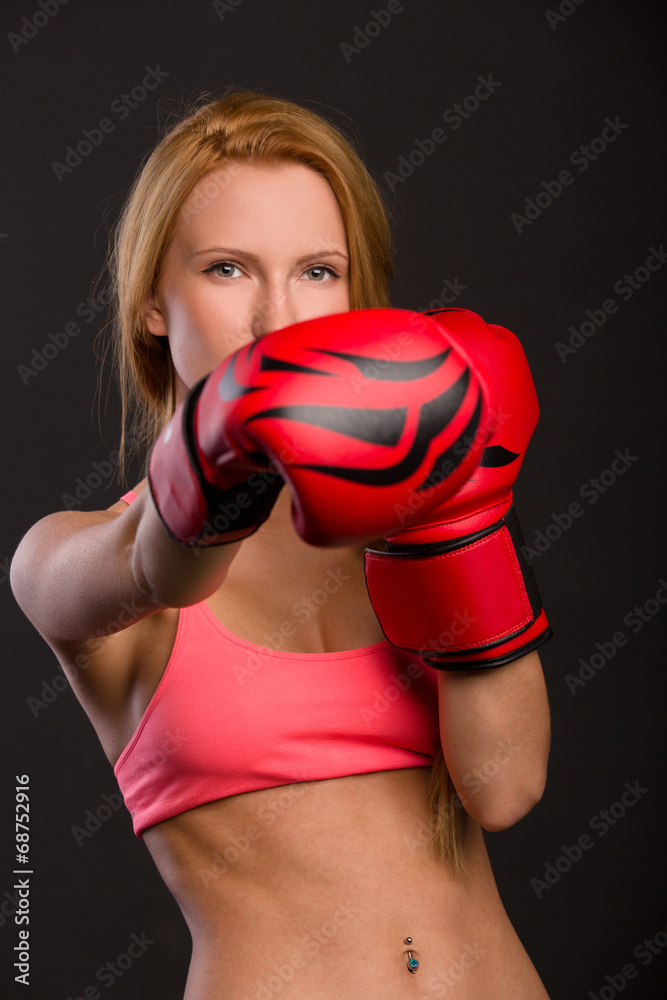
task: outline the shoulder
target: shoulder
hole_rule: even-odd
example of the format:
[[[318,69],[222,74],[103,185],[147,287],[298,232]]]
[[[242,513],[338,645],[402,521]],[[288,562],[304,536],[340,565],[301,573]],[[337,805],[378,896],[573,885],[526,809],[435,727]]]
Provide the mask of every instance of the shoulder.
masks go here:
[[[169,608],[146,617],[140,617],[143,609],[139,606],[131,607],[126,604],[119,613],[117,630],[79,642],[46,640],[55,654],[77,698],[91,721],[110,760],[114,763],[134,731],[162,676],[171,655],[178,628],[179,609]],[[146,486],[145,480],[107,509],[96,513],[107,517],[123,515]],[[127,619],[135,617],[136,621],[127,626]]]
[[[132,503],[147,487],[148,483],[148,479],[144,479],[133,488],[125,492],[113,505],[106,509],[108,512],[121,513],[126,510]]]
[[[49,611],[70,603],[72,615],[88,601],[95,603],[95,588],[111,580],[110,589],[112,596],[114,589],[111,563],[95,551],[88,541],[87,533],[100,525],[120,519],[145,487],[145,481],[106,509],[91,511],[63,510],[47,515],[34,524],[23,537],[12,559],[10,575],[15,598],[30,621],[55,653],[67,673],[69,667],[76,672],[84,661],[88,665],[104,661],[113,649],[130,646],[138,634],[156,626],[152,622],[148,625],[137,615],[129,617],[120,607],[115,629],[92,629],[87,639],[69,640],[57,637],[66,635],[66,629],[59,630]],[[86,573],[77,574],[76,569],[84,564]]]

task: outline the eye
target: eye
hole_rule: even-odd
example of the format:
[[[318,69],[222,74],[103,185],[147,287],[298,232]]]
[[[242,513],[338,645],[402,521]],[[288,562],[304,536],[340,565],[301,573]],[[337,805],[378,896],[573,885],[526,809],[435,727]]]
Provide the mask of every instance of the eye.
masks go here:
[[[315,265],[308,268],[304,273],[305,275],[309,275],[311,280],[316,283],[323,283],[329,279],[339,278],[340,274],[331,267],[322,265]]]
[[[203,273],[213,273],[222,278],[230,278],[239,276],[242,273],[239,267],[231,262],[227,261],[217,262],[205,269]],[[238,272],[238,274],[233,274],[234,270]]]

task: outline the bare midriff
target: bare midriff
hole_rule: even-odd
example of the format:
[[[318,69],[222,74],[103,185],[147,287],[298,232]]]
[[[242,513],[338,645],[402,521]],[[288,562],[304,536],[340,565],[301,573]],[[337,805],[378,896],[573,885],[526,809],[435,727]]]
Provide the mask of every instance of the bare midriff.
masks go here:
[[[183,1000],[451,1000],[548,1000],[548,996],[501,903],[479,823],[465,814],[464,851],[470,878],[463,885],[432,852],[427,797],[431,767],[421,766],[301,782],[235,795],[188,810],[146,829],[142,835],[163,879],[180,906],[192,936],[193,954]],[[320,653],[364,648],[384,638],[367,593],[363,570],[363,547],[327,550],[308,546],[293,532],[286,490],[268,522],[242,545],[220,590],[206,600],[209,608],[231,633],[261,647],[288,621],[294,626],[285,647],[299,653]],[[133,625],[135,680],[131,699],[119,694],[120,713],[96,702],[98,730],[109,759],[114,765],[137,727],[165,669],[176,636],[178,610],[168,609]],[[346,583],[313,616],[295,618],[293,606],[320,584],[329,566],[342,571]],[[408,972],[408,950],[419,963],[417,973]]]
[[[237,795],[195,808],[145,830],[144,839],[162,876],[181,908],[193,938],[193,953],[184,1000],[396,1000],[446,997],[461,1000],[549,1000],[543,985],[508,918],[497,891],[479,824],[466,816],[465,855],[470,877],[466,888],[432,853],[426,797],[430,768],[418,767],[291,784]],[[414,974],[408,971],[408,949],[420,965]]]

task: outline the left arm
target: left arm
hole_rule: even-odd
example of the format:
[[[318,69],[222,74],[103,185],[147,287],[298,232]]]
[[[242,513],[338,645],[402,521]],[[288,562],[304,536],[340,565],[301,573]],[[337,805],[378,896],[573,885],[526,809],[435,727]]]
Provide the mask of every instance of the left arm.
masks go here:
[[[444,757],[453,783],[468,814],[489,831],[502,830],[517,822],[540,800],[544,790],[550,741],[550,718],[545,682],[538,653],[534,651],[512,662],[493,669],[440,671],[438,677],[440,728]]]
[[[466,811],[488,830],[501,830],[520,820],[543,795],[550,738],[549,710],[544,678],[536,649],[552,636],[532,568],[523,553],[523,538],[513,502],[513,486],[540,411],[527,359],[517,338],[505,328],[489,325],[469,310],[447,308],[432,316],[467,354],[485,389],[485,405],[482,420],[483,453],[470,478],[453,494],[445,476],[457,446],[439,456],[442,494],[434,507],[416,504],[417,515],[389,537],[384,551],[366,549],[367,588],[386,637],[398,647],[420,655],[441,673],[438,680],[441,742],[449,775]]]

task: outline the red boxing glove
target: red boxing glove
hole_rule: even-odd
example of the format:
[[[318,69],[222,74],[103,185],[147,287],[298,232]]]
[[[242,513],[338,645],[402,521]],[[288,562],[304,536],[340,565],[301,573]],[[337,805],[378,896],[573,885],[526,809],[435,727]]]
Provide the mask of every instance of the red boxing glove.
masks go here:
[[[534,575],[522,551],[523,539],[513,504],[512,488],[540,413],[533,381],[523,349],[515,336],[503,327],[487,325],[478,315],[466,309],[444,309],[429,313],[447,336],[454,336],[470,362],[483,374],[491,402],[486,422],[477,435],[490,434],[478,468],[456,494],[448,497],[439,506],[421,514],[418,523],[387,538],[388,552],[366,550],[367,587],[376,613],[387,638],[396,646],[420,654],[430,666],[442,669],[493,668],[519,658],[548,640],[551,636]]]
[[[170,534],[184,544],[211,544],[236,540],[252,533],[271,511],[265,503],[253,504],[252,478],[276,469],[292,489],[294,526],[303,539],[315,545],[343,545],[392,532],[405,520],[400,512],[406,496],[427,497],[431,507],[444,495],[452,495],[468,478],[480,458],[484,446],[477,433],[487,410],[486,395],[474,370],[460,354],[455,340],[435,320],[404,310],[371,309],[312,319],[269,334],[235,352],[192,390],[154,446],[149,463],[149,479],[155,504]],[[203,533],[221,499],[241,506],[239,493],[246,498],[239,519],[213,536]]]

